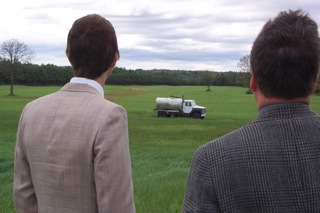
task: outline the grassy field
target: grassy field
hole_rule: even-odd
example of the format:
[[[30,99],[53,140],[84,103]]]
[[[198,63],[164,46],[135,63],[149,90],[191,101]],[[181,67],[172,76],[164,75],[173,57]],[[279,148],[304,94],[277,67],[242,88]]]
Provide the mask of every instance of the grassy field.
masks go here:
[[[128,113],[129,121],[129,131],[135,201],[137,212],[181,212],[186,183],[193,154],[197,147],[205,143],[252,121],[257,115],[256,107],[253,96],[244,94],[247,89],[236,87],[212,87],[212,92],[206,92],[207,87],[141,86],[105,86],[105,97],[125,107]],[[15,137],[19,116],[26,103],[38,97],[57,91],[61,87],[37,87],[15,86],[14,91],[17,96],[9,97],[9,86],[0,86],[0,213],[14,212],[12,197],[12,184]],[[156,97],[166,97],[170,95],[180,96],[183,94],[188,99],[195,99],[198,105],[206,106],[207,114],[206,119],[170,118],[158,118],[153,110]],[[311,108],[318,113],[320,112],[320,97],[314,96],[312,100]]]

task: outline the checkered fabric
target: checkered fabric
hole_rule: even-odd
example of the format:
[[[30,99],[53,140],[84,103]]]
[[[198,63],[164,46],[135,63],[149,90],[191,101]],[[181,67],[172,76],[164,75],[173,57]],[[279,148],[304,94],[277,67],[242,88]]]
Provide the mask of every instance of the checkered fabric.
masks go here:
[[[256,120],[245,126],[198,148],[193,158],[184,201],[183,212],[320,212],[320,119],[318,115],[311,111],[306,104],[286,104],[284,105],[273,105],[261,110]]]

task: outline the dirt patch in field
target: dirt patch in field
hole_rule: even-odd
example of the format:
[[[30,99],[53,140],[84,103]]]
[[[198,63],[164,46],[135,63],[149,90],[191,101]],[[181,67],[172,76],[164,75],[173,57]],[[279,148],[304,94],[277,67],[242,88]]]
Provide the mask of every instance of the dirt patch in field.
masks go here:
[[[113,100],[123,97],[130,96],[142,93],[149,92],[149,90],[148,89],[138,88],[129,88],[125,89],[122,91],[120,91],[116,93],[109,92],[111,93],[106,92],[105,97],[105,98],[109,100]]]
[[[135,91],[148,92],[149,90],[148,89],[138,88],[132,88],[128,90]]]

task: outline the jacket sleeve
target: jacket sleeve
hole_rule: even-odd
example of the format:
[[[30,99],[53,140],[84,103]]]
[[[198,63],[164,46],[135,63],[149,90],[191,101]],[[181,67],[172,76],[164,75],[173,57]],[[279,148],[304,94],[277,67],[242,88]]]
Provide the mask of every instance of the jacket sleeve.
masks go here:
[[[204,145],[198,149],[194,155],[187,184],[187,187],[184,200],[183,209],[183,213],[202,212],[220,212],[220,209],[218,203],[217,197],[215,192],[208,160],[206,151]]]
[[[17,213],[27,212],[30,213],[34,212],[38,212],[38,208],[37,199],[34,188],[31,175],[29,164],[25,153],[23,147],[23,133],[24,129],[23,118],[24,111],[21,116],[18,128],[16,144],[15,152],[14,171],[14,178],[13,189],[14,203]]]
[[[135,212],[135,209],[133,197],[133,188],[131,172],[131,164],[129,148],[127,116],[126,112],[121,106],[115,106],[105,119],[100,128],[94,147],[94,176],[96,187],[97,201],[99,212],[127,212],[125,213]]]

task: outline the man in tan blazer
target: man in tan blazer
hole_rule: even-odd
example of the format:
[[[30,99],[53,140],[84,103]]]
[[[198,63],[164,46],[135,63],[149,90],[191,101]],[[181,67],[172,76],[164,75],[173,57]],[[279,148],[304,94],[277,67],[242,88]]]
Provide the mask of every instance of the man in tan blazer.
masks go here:
[[[104,92],[103,87],[107,78],[110,76],[119,56],[116,34],[111,23],[103,17],[94,14],[83,17],[75,21],[68,35],[66,54],[74,70],[75,77],[58,92],[40,98],[28,104],[24,109],[21,116],[18,129],[15,155],[14,178],[14,201],[17,212],[86,212],[90,213],[97,212],[135,212],[128,138],[127,113],[121,106],[104,99]]]

